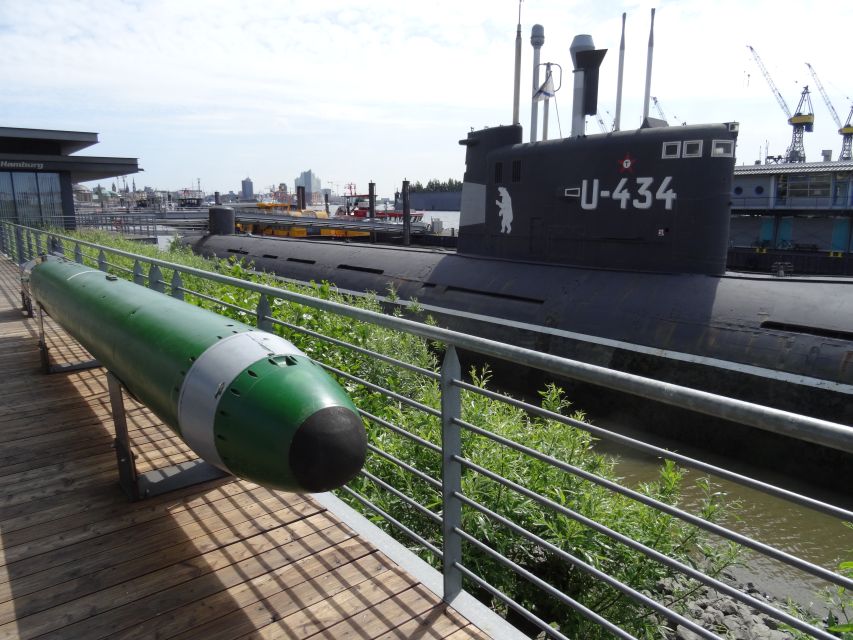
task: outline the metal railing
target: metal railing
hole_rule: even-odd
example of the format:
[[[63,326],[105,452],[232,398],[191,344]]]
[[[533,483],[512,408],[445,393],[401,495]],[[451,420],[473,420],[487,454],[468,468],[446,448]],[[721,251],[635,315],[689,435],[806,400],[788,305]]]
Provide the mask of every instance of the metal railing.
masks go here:
[[[344,487],[343,494],[361,505],[400,537],[406,539],[443,572],[443,599],[450,604],[466,585],[524,621],[536,632],[559,640],[568,636],[550,625],[546,610],[528,607],[490,582],[476,570],[487,560],[520,578],[557,607],[568,607],[616,638],[635,637],[583,600],[583,594],[562,592],[544,576],[499,552],[489,538],[482,539],[464,527],[473,520],[487,520],[532,545],[541,556],[608,588],[674,628],[678,625],[704,638],[718,638],[718,630],[685,614],[685,609],[660,594],[615,578],[602,558],[578,555],[572,546],[529,526],[485,503],[481,495],[464,492],[465,478],[482,479],[549,512],[549,522],[570,522],[605,541],[601,548],[618,545],[632,551],[638,563],[654,563],[673,575],[712,590],[812,637],[831,639],[837,637],[700,568],[683,557],[673,557],[600,522],[595,514],[586,514],[558,491],[548,496],[531,490],[502,468],[484,468],[465,448],[471,438],[480,438],[531,465],[536,464],[638,504],[721,541],[738,545],[839,588],[853,589],[852,579],[742,534],[565,459],[560,459],[477,423],[478,416],[463,417],[463,399],[478,396],[522,410],[525,415],[581,430],[597,438],[744,485],[847,522],[853,521],[851,511],[626,436],[468,382],[463,377],[457,351],[463,350],[620,391],[852,453],[853,428],[525,349],[354,306],[216,272],[202,270],[45,231],[5,223],[0,226],[0,252],[19,264],[45,252],[59,253],[181,299],[192,297],[255,319],[260,329],[298,332],[398,370],[438,384],[441,406],[431,406],[393,389],[384,381],[370,380],[319,361],[350,388],[366,389],[397,408],[398,421],[360,407],[360,412],[376,434],[391,434],[440,459],[440,481],[434,469],[419,468],[417,460],[403,460],[383,449],[384,435],[369,443],[370,459],[359,481],[373,484],[423,520],[422,528],[380,506],[352,487]],[[276,318],[272,308],[292,304],[444,345],[441,369],[437,371]],[[394,486],[371,466],[371,460],[399,470],[414,483],[422,483],[436,497],[425,505],[413,499],[409,485]],[[254,309],[185,286],[186,280],[224,285],[258,297]],[[438,442],[414,431],[404,419],[411,413],[438,424]]]
[[[732,195],[731,200],[731,205],[734,210],[760,210],[795,209],[836,210],[840,212],[848,212],[852,209],[846,194],[834,197],[828,196],[790,196],[784,197],[778,196],[774,197],[766,196],[744,196]]]
[[[75,217],[77,228],[89,228],[121,233],[125,235],[146,238],[155,238],[158,234],[158,224],[157,217],[150,213],[111,211],[94,211],[76,210]]]

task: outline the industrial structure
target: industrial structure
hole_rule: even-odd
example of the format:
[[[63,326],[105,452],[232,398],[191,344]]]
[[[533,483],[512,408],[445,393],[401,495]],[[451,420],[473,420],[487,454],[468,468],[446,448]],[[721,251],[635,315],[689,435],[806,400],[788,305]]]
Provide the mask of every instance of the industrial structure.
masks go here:
[[[810,63],[806,63],[824,101],[838,128],[838,132],[842,137],[842,147],[837,160],[844,161],[853,159],[853,154],[850,147],[853,146],[853,125],[851,125],[851,118],[853,118],[853,105],[851,105],[851,110],[844,125],[842,125],[839,116],[821,82],[818,77],[816,72]]]
[[[779,161],[789,163],[805,162],[806,158],[803,140],[805,132],[813,132],[814,117],[808,85],[803,88],[797,108],[793,114],[772,79],[769,73],[755,49],[751,46],[747,45],[778,103],[788,118],[788,122],[793,128],[791,144],[788,148],[784,157],[768,158],[768,161]]]

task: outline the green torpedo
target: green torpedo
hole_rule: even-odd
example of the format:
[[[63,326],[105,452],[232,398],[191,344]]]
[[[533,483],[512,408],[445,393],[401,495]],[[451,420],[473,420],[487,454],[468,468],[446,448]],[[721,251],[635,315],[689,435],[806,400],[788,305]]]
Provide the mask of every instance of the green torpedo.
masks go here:
[[[338,488],[353,478],[364,464],[367,448],[365,428],[349,396],[324,370],[286,339],[91,268],[53,256],[41,257],[30,270],[31,296],[45,311],[121,381],[128,391],[172,428],[201,458],[231,474],[265,486],[291,491],[320,492]]]

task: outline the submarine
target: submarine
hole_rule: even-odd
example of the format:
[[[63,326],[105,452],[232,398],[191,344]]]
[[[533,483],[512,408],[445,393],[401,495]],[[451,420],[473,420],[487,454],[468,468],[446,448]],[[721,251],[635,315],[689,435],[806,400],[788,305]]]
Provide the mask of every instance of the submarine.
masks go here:
[[[459,142],[466,150],[457,251],[213,233],[184,237],[182,242],[204,257],[240,257],[259,270],[302,281],[329,281],[342,290],[383,293],[392,288],[399,299],[415,299],[441,326],[540,351],[853,426],[853,279],[784,277],[726,272],[732,182],[739,125],[735,122],[671,127],[645,116],[640,127],[586,136],[583,117],[597,111],[597,71],[605,50],[595,50],[590,36],[577,36],[572,46],[575,81],[572,133],[570,137],[526,142],[519,122],[470,132]],[[737,425],[699,430],[686,411],[669,431],[704,445],[719,439],[730,452],[739,450],[753,462],[785,455],[790,461],[791,441],[756,444],[754,431]],[[841,482],[827,463],[836,452],[798,448],[826,472],[830,483]]]

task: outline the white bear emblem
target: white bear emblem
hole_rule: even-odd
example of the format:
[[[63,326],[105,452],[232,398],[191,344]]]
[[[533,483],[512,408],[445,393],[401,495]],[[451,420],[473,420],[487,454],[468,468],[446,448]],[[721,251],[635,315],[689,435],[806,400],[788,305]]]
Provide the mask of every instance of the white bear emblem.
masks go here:
[[[498,187],[499,195],[499,199],[495,201],[499,208],[499,214],[502,218],[501,227],[501,233],[511,233],[511,226],[513,219],[513,215],[511,198],[506,188],[502,187]]]

